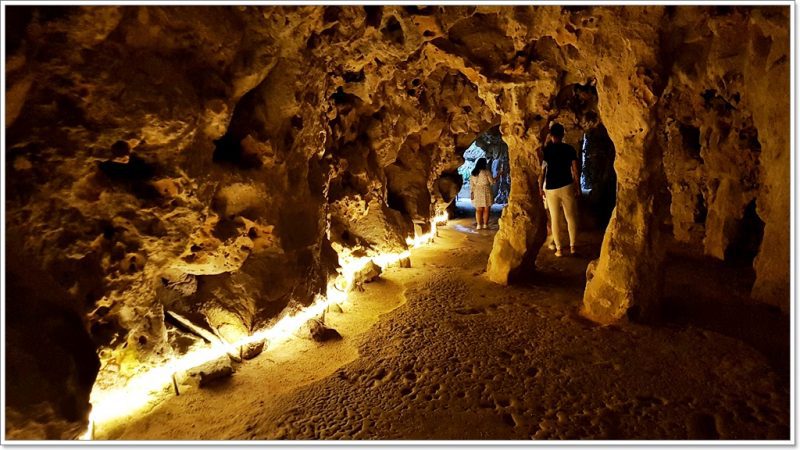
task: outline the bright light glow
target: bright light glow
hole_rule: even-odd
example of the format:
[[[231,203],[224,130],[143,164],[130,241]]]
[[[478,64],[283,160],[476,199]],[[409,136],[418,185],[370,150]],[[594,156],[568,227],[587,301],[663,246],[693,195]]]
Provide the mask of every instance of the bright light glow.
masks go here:
[[[429,232],[421,235],[417,235],[412,238],[410,237],[405,240],[409,247],[414,248],[430,243],[436,235],[437,225],[446,223],[449,217],[446,211],[437,215],[431,219],[430,226],[431,228]]]
[[[341,273],[346,285],[337,287],[335,281],[329,282],[325,296],[318,296],[311,305],[292,314],[286,315],[270,327],[256,332],[234,343],[218,341],[176,357],[161,365],[152,367],[145,371],[130,378],[127,382],[111,389],[102,389],[97,386],[93,388],[90,398],[92,408],[89,427],[79,440],[91,440],[95,426],[126,418],[145,411],[155,406],[173,390],[172,381],[174,375],[194,368],[227,355],[238,355],[240,347],[263,340],[268,341],[269,347],[274,347],[286,341],[308,321],[321,315],[330,305],[344,303],[348,298],[348,292],[352,289],[356,274],[372,261],[383,269],[411,256],[410,250],[399,253],[389,253],[368,257],[354,257],[340,256]],[[446,212],[431,219],[431,232],[407,240],[409,247],[417,247],[431,242],[436,233],[436,226],[449,220]]]
[[[325,309],[332,304],[343,302],[347,297],[346,293],[329,284],[326,297],[320,296],[308,307],[282,318],[270,328],[258,331],[234,343],[218,341],[205,348],[196,349],[169,361],[162,365],[153,367],[146,371],[133,377],[123,386],[111,390],[93,389],[90,400],[93,406],[90,419],[93,424],[105,423],[130,416],[153,406],[172,389],[172,378],[174,374],[186,371],[229,354],[237,355],[240,347],[266,339],[269,346],[275,346],[289,339],[295,331],[308,321],[322,314]]]

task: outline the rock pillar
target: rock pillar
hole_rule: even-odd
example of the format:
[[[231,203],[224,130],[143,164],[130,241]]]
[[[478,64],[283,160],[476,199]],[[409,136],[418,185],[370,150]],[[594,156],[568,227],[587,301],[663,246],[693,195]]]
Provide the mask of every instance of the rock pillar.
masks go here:
[[[658,80],[654,69],[657,65],[653,45],[658,36],[648,36],[647,28],[641,27],[636,39],[620,34],[627,27],[609,27],[608,35],[601,36],[607,43],[626,42],[630,49],[628,54],[616,56],[604,56],[599,59],[596,70],[600,114],[616,149],[615,169],[617,176],[617,192],[616,205],[604,237],[599,259],[590,264],[583,301],[582,313],[591,320],[602,323],[609,323],[625,317],[636,318],[649,318],[657,313],[663,282],[662,265],[665,251],[661,228],[668,208],[661,147],[655,129],[657,122],[655,105],[658,97]],[[658,14],[643,16],[655,21]],[[611,21],[624,18],[608,17]],[[661,12],[655,8],[652,13]]]
[[[754,263],[756,278],[752,291],[752,298],[778,306],[785,311],[789,310],[790,228],[790,202],[791,198],[790,167],[790,98],[789,94],[790,72],[788,8],[769,8],[769,16],[762,10],[753,11],[750,21],[751,27],[750,58],[745,76],[747,87],[744,99],[752,111],[761,147],[759,180],[761,185],[756,201],[757,213],[765,224],[761,246]]]
[[[506,285],[516,274],[533,269],[534,263],[539,250],[546,239],[546,216],[538,184],[538,178],[541,171],[541,165],[535,150],[540,146],[539,133],[547,124],[545,120],[524,120],[529,116],[541,114],[542,99],[526,90],[505,91],[511,98],[505,103],[511,107],[502,115],[501,131],[503,138],[508,145],[511,186],[509,201],[499,222],[500,228],[495,237],[487,268],[487,275],[492,282]]]

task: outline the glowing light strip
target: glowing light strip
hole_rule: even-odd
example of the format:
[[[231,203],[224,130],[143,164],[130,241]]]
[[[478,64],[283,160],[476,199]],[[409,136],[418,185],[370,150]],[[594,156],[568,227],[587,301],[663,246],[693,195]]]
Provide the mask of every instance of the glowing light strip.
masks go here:
[[[410,250],[399,253],[390,253],[347,260],[340,259],[342,274],[347,284],[343,291],[337,288],[333,282],[328,284],[325,296],[318,296],[311,305],[293,314],[285,316],[269,328],[258,331],[234,343],[216,342],[207,347],[194,350],[173,359],[160,366],[155,366],[142,373],[130,378],[124,386],[115,389],[103,390],[96,387],[92,390],[90,401],[93,406],[87,430],[79,439],[84,440],[93,440],[93,431],[96,423],[105,423],[131,416],[157,404],[172,387],[173,376],[230,354],[237,354],[240,347],[266,339],[270,348],[287,340],[308,321],[320,315],[331,305],[345,302],[352,287],[355,275],[371,261],[384,269],[410,256]],[[449,220],[446,213],[435,216],[431,221],[431,232],[406,240],[411,248],[429,243],[436,234],[436,226]]]
[[[431,242],[436,235],[437,229],[437,225],[447,222],[448,218],[449,218],[447,212],[443,213],[435,216],[431,221],[431,228],[429,232],[422,235],[417,235],[413,238],[410,237],[406,239],[406,243],[413,248],[421,246]]]
[[[97,423],[104,423],[133,415],[156,403],[171,388],[172,378],[174,374],[192,369],[210,361],[232,354],[237,354],[240,347],[263,340],[268,340],[270,347],[279,344],[290,338],[292,334],[308,321],[320,315],[331,304],[344,302],[348,295],[329,284],[326,297],[319,296],[313,304],[292,315],[287,315],[271,327],[254,333],[234,343],[216,342],[209,347],[195,350],[175,358],[160,366],[156,366],[131,378],[125,386],[111,390],[92,389],[90,400],[93,406],[90,418],[91,427],[80,439],[91,439],[91,429]]]

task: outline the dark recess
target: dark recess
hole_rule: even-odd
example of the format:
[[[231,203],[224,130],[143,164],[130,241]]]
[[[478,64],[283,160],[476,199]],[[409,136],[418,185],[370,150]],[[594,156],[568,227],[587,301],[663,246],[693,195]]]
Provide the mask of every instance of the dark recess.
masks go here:
[[[403,30],[401,25],[396,18],[392,15],[386,22],[385,26],[381,30],[382,35],[387,39],[399,45],[403,45],[405,40]]]
[[[739,223],[737,229],[725,251],[725,261],[735,265],[751,265],[760,248],[761,242],[763,237],[764,223],[757,214],[756,205],[756,201],[752,200],[745,208],[743,217]]]

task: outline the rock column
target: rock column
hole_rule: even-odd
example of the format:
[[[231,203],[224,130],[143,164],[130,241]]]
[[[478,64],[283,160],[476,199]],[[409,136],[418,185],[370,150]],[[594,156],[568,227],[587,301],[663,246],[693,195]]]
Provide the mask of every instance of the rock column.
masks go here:
[[[637,23],[617,27],[609,22],[607,34],[596,37],[616,48],[628,47],[630,51],[623,55],[603,55],[599,58],[596,70],[600,114],[616,149],[615,168],[618,180],[616,205],[604,237],[599,258],[591,263],[587,272],[587,285],[584,293],[582,313],[591,320],[601,323],[609,323],[625,317],[636,318],[653,317],[657,312],[663,281],[662,264],[665,252],[661,229],[669,202],[660,194],[666,189],[661,147],[656,136],[656,123],[657,79],[652,69],[657,65],[653,47],[658,38],[651,34],[651,24]],[[656,20],[658,9],[641,16]],[[607,21],[625,20],[625,17],[607,16]]]
[[[759,253],[754,262],[756,280],[752,290],[752,298],[781,307],[785,311],[789,310],[790,228],[790,154],[790,106],[789,87],[790,79],[789,32],[786,26],[789,8],[774,8],[754,11],[750,19],[751,27],[750,57],[745,76],[747,87],[744,99],[752,110],[754,122],[759,131],[759,139],[762,149],[760,157],[760,188],[756,201],[758,215],[765,223],[764,234]]]
[[[503,138],[508,145],[511,186],[509,201],[499,222],[500,228],[495,237],[487,268],[487,273],[490,280],[500,284],[506,284],[518,274],[524,271],[533,270],[534,263],[539,250],[546,239],[546,214],[539,190],[538,179],[541,169],[541,164],[536,155],[536,150],[541,144],[538,133],[547,125],[543,118],[539,121],[525,120],[527,115],[534,115],[542,112],[545,97],[524,88],[505,91],[510,97],[504,106],[508,106],[502,116],[501,131]],[[538,92],[549,92],[545,88]]]

